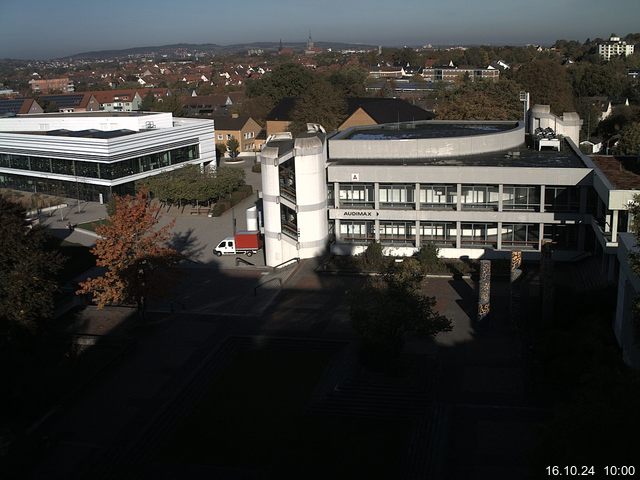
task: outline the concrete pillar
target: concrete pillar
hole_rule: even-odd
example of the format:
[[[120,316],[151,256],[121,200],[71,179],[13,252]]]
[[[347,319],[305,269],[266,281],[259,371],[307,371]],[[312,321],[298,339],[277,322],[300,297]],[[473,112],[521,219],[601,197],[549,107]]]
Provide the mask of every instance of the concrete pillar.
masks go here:
[[[415,223],[416,233],[415,244],[418,249],[421,247],[420,228],[420,222],[418,219]]]
[[[379,184],[380,183],[376,182],[374,184],[374,209],[377,210],[380,208],[379,195]]]
[[[545,210],[545,185],[541,185],[540,188],[540,212],[544,212]]]
[[[497,250],[501,250],[502,248],[502,239],[501,241],[502,233],[502,222],[498,222],[497,225],[497,234],[496,238],[497,240],[497,244],[496,246]]]
[[[617,210],[613,210],[612,212],[611,225],[611,241],[613,242],[617,242],[618,224],[619,211]]]
[[[340,240],[341,239],[340,224],[340,219],[335,219],[334,222],[334,233],[336,240]]]
[[[456,209],[457,211],[461,211],[461,206],[462,188],[462,184],[458,183],[457,186],[457,193],[456,197],[457,197]]]
[[[481,260],[480,263],[479,286],[478,311],[477,321],[483,321],[488,315],[490,311],[490,298],[491,276],[491,260]]]
[[[461,223],[462,222],[458,221],[456,223],[456,248],[460,249],[461,247]]]
[[[340,208],[340,200],[339,198],[340,186],[339,182],[334,182],[334,208]]]
[[[380,221],[377,219],[375,219],[374,223],[374,227],[375,241],[378,242],[380,241]]]
[[[414,195],[415,203],[415,207],[416,211],[420,211],[420,206],[421,208],[420,201],[420,183],[416,183],[415,186],[415,191]]]
[[[498,212],[502,212],[503,210],[503,203],[504,185],[499,183],[498,188]]]
[[[545,226],[544,223],[540,223],[539,226],[539,240],[538,251],[541,251],[542,249],[542,245],[544,238],[544,230]]]

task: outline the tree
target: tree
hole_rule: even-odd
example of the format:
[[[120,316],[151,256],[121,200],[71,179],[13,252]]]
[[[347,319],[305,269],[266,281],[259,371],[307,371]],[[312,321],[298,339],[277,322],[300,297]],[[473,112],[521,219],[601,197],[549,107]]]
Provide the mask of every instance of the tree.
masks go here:
[[[298,64],[290,63],[286,63],[277,67],[271,72],[266,74],[259,80],[248,81],[246,85],[246,93],[248,97],[267,96],[274,106],[285,97],[298,97],[305,93],[315,81],[313,74],[308,69]]]
[[[406,337],[411,334],[421,337],[432,337],[441,332],[451,330],[451,321],[435,311],[435,298],[423,295],[419,289],[423,275],[423,269],[415,259],[405,259],[401,264],[392,266],[381,276],[370,278],[363,287],[350,294],[350,313],[354,328],[362,337],[366,354],[373,355],[372,359],[386,360],[395,358],[400,353]]]
[[[522,86],[524,90],[530,92],[532,104],[548,104],[553,112],[560,115],[564,112],[570,112],[575,111],[575,105],[571,83],[566,68],[557,61],[550,59],[536,59],[520,67],[514,74],[514,80]]]
[[[53,311],[53,296],[58,287],[54,277],[62,266],[62,257],[57,253],[48,251],[45,247],[47,240],[46,232],[42,227],[36,226],[31,227],[25,220],[26,212],[21,206],[6,199],[0,195],[0,324],[5,332],[27,331],[33,333],[44,327],[44,322],[51,318]]]
[[[626,126],[620,133],[620,139],[616,147],[617,153],[621,155],[632,155],[640,157],[640,122],[633,122]]]
[[[317,123],[321,125],[328,131],[336,130],[346,115],[346,101],[339,91],[334,88],[327,81],[319,81],[298,99],[291,115],[292,119],[290,127],[294,132],[302,132],[306,131],[306,123]]]
[[[237,139],[233,136],[231,136],[231,138],[226,142],[226,146],[229,154],[232,159],[235,159],[239,154],[239,149],[240,145]]]
[[[180,258],[179,254],[172,248],[166,246],[173,223],[157,229],[159,207],[150,206],[147,190],[143,189],[134,196],[116,197],[116,213],[109,218],[109,222],[96,228],[96,232],[100,237],[91,251],[96,257],[96,266],[105,268],[106,272],[101,276],[88,279],[81,283],[77,294],[90,294],[100,309],[107,305],[132,302],[137,305],[139,314],[143,318],[148,297],[161,295],[170,284],[173,277],[172,268]]]
[[[139,107],[140,112],[141,111],[152,111],[157,105],[154,95],[152,91],[149,91],[144,97]]]
[[[416,259],[422,267],[425,273],[429,273],[437,271],[442,262],[439,257],[439,250],[432,242],[427,242],[421,246],[420,250],[414,255]]]
[[[512,80],[502,79],[497,81],[483,80],[477,80],[473,82],[462,82],[454,90],[445,90],[444,97],[438,106],[437,113],[438,119],[457,120],[517,120],[523,118],[523,108],[519,98],[520,86]]]

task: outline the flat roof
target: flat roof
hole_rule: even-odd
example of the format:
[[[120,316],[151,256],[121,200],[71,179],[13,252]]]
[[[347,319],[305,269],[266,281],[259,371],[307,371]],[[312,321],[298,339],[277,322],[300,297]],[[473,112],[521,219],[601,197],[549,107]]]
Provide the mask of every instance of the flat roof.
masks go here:
[[[597,155],[591,157],[595,164],[603,173],[616,190],[640,190],[640,159],[636,156],[632,157],[614,156],[601,156]]]
[[[383,159],[351,158],[347,159],[329,158],[329,162],[341,165],[364,165],[397,166],[405,165],[418,166],[455,166],[478,167],[511,167],[556,168],[588,168],[577,153],[567,144],[563,142],[562,151],[548,150],[539,151],[528,148],[524,145],[517,149],[511,149],[487,153],[453,157],[401,159]]]
[[[138,111],[122,112],[94,111],[96,112],[61,112],[47,113],[29,114],[17,115],[17,118],[41,118],[64,117],[68,118],[79,117],[132,117],[154,115],[158,115],[164,112],[142,112]]]
[[[517,122],[501,122],[497,123],[487,122],[454,123],[424,122],[387,124],[363,128],[357,127],[344,136],[338,135],[333,138],[339,140],[362,140],[419,139],[461,137],[480,135],[502,132],[514,129],[518,126]]]

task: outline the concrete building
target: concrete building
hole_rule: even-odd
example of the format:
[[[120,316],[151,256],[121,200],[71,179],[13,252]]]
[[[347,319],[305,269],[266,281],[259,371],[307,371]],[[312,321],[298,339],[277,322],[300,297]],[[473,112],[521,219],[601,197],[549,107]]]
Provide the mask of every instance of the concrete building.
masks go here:
[[[613,57],[622,56],[620,55],[628,56],[634,53],[634,44],[628,44],[624,41],[621,41],[620,36],[612,35],[608,41],[600,44],[598,44],[598,54],[608,62]]]
[[[0,119],[0,187],[83,199],[93,201],[107,201],[112,193],[122,194],[134,192],[135,182],[150,176],[191,164],[206,165],[215,161],[214,126],[211,120],[175,118],[169,113],[145,113],[137,112],[123,113],[65,113],[26,115]]]
[[[462,80],[467,76],[472,81],[479,79],[494,80],[498,80],[500,75],[500,70],[491,66],[485,68],[477,67],[461,68],[451,65],[447,66],[439,66],[423,69],[421,75],[427,82],[434,82],[441,81],[450,83]]]
[[[66,93],[75,92],[73,81],[66,77],[61,78],[45,79],[33,79],[28,82],[34,95],[35,94]]]
[[[268,172],[278,163],[279,172],[263,173],[265,229],[273,233],[288,232],[290,247],[285,251],[274,235],[266,238],[267,261],[285,261],[288,255],[309,255],[322,249],[320,243],[307,244],[324,240],[325,225],[332,241],[331,248],[337,254],[358,254],[372,241],[379,241],[388,255],[412,255],[425,242],[435,242],[443,256],[472,258],[506,256],[511,249],[520,249],[530,256],[538,253],[544,240],[555,241],[558,258],[570,258],[585,250],[587,244],[595,244],[593,222],[587,204],[595,202],[592,184],[593,169],[569,137],[561,139],[561,151],[536,151],[525,144],[525,130],[522,122],[456,122],[426,121],[350,128],[325,140],[323,134],[313,134],[324,147],[315,149],[307,161],[305,149],[295,146],[302,139],[270,141],[264,147],[261,159]],[[327,198],[306,198],[304,206],[298,202],[298,196],[321,192],[320,181],[326,182]],[[301,214],[311,211],[315,214],[310,233],[299,220]],[[326,169],[313,168],[316,176],[299,174],[299,169],[326,162]],[[270,248],[278,250],[278,256],[269,254]],[[304,252],[297,252],[292,245],[298,245]]]

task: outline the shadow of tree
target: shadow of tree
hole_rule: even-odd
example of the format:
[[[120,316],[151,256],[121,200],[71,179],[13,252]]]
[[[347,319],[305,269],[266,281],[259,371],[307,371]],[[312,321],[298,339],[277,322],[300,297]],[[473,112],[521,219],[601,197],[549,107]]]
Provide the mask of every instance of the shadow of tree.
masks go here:
[[[191,228],[183,232],[174,233],[172,237],[169,241],[169,246],[174,249],[183,256],[191,260],[195,260],[203,253],[205,246],[200,244],[197,237],[194,234],[194,229]]]

